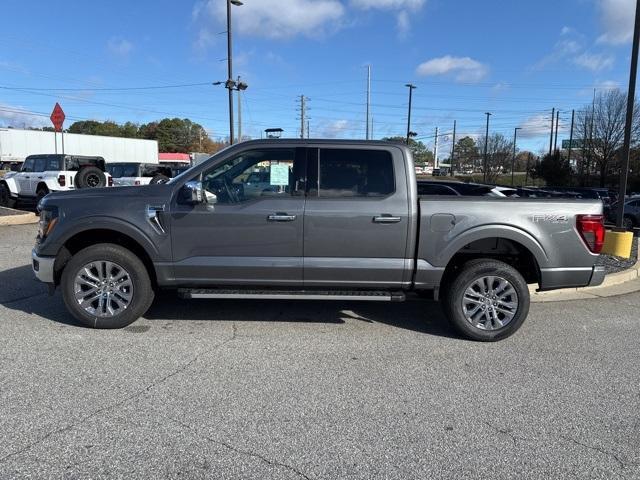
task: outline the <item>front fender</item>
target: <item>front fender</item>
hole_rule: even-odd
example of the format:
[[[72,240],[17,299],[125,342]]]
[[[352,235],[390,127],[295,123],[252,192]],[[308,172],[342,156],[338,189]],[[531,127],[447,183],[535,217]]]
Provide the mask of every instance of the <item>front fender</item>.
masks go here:
[[[13,176],[8,176],[10,177],[4,176],[0,181],[6,184],[10,192],[13,197],[17,196],[19,192],[19,188],[18,184],[16,180]]]
[[[38,253],[41,255],[52,256],[56,256],[64,244],[74,236],[80,233],[92,230],[111,230],[129,237],[136,241],[146,252],[153,262],[159,261],[163,261],[163,256],[156,245],[148,235],[148,234],[137,226],[116,217],[104,216],[95,216],[93,217],[86,217],[70,221],[66,218],[61,219],[60,224],[39,248]]]

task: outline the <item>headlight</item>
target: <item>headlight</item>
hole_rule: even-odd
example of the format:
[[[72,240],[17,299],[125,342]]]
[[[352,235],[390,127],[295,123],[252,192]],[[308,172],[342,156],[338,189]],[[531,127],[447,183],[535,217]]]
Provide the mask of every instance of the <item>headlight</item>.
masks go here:
[[[57,223],[58,219],[58,211],[57,207],[51,206],[45,206],[40,209],[40,215],[38,235],[37,239],[39,243],[45,240]]]

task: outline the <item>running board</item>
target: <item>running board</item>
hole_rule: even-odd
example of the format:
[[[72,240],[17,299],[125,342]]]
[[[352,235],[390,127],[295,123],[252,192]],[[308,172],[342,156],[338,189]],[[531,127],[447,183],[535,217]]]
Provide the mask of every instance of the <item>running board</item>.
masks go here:
[[[280,300],[326,300],[349,301],[370,301],[401,302],[405,300],[405,294],[401,292],[375,291],[344,291],[294,290],[290,291],[286,290],[267,290],[213,289],[179,289],[178,293],[182,298],[191,299],[257,299]]]

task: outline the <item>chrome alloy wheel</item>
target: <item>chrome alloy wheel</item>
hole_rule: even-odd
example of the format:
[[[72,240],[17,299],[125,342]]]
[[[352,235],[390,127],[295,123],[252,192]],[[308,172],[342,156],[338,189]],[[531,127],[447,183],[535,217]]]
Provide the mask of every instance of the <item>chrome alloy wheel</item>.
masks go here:
[[[463,314],[468,322],[476,328],[483,330],[496,330],[504,327],[512,321],[518,310],[518,296],[512,284],[504,278],[495,276],[483,276],[472,281],[466,289],[462,301]]]
[[[133,284],[130,274],[122,267],[115,263],[107,261],[96,261],[84,265],[77,273],[74,280],[74,296],[81,308],[91,315],[102,317],[113,317],[125,310],[131,303],[133,296]]]

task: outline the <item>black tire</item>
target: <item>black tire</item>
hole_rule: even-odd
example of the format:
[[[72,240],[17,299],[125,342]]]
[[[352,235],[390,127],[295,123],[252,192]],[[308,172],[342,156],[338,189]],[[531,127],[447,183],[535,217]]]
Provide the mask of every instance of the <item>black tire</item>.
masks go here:
[[[632,232],[635,226],[635,223],[632,217],[628,216],[625,216],[623,220],[623,227],[627,230]]]
[[[509,265],[503,262],[491,259],[478,259],[470,261],[463,266],[455,277],[451,278],[448,284],[446,294],[442,296],[443,306],[446,316],[454,328],[461,334],[467,338],[478,341],[497,341],[509,337],[518,330],[528,315],[530,299],[527,283],[519,272]],[[498,317],[503,314],[502,319],[490,320],[485,316],[485,326],[488,322],[493,329],[481,328],[471,323],[465,316],[466,308],[473,306],[473,303],[465,302],[465,293],[476,281],[485,277],[497,277],[509,283],[515,292],[517,304],[512,313],[512,317],[504,326],[500,327],[500,323],[505,321],[506,317],[502,311],[497,312]],[[485,298],[479,295],[476,307],[482,304],[482,313],[480,319],[485,315],[484,311],[486,309],[496,313],[490,291]],[[513,301],[514,297],[510,295],[509,300]]]
[[[0,186],[0,206],[8,208],[13,208],[16,206],[16,202],[11,197],[10,190],[6,184],[2,183]]]
[[[38,205],[41,200],[49,193],[48,189],[45,187],[37,190],[36,197],[36,205]]]
[[[61,279],[61,288],[64,302],[70,313],[84,325],[92,328],[109,329],[124,327],[134,322],[147,311],[153,301],[154,293],[147,269],[141,260],[130,251],[116,244],[102,243],[85,248],[74,255],[65,267]],[[126,308],[112,316],[100,316],[90,313],[80,306],[74,292],[76,276],[86,265],[93,262],[111,262],[120,266],[128,273],[132,286],[131,300]]]
[[[74,181],[76,188],[98,188],[105,187],[107,183],[105,173],[97,167],[93,166],[85,166],[80,169],[75,176]]]
[[[151,179],[150,184],[162,184],[167,183],[170,179],[170,178],[164,175],[160,174],[155,176]]]

